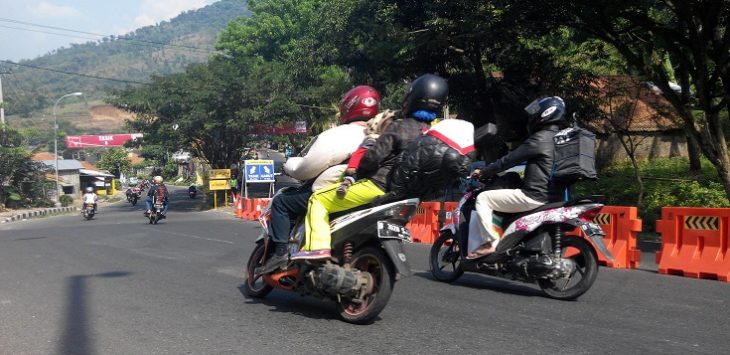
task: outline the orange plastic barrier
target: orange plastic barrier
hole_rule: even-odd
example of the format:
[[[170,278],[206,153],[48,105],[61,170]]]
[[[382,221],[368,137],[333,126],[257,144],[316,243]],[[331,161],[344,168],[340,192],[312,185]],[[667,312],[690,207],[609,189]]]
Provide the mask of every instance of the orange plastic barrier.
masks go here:
[[[657,253],[658,273],[705,279],[715,279],[728,282],[730,278],[730,233],[728,228],[730,224],[730,208],[698,208],[666,207],[662,210],[662,219],[656,222],[656,229],[662,236],[662,249]]]
[[[605,233],[604,242],[614,258],[614,261],[609,261],[599,252],[598,258],[601,265],[616,268],[627,268],[634,269],[639,267],[641,255],[640,250],[637,249],[637,235],[642,229],[642,220],[637,217],[637,208],[626,206],[604,206],[599,213],[594,219],[594,223],[599,224]],[[579,229],[565,234],[574,234],[583,233]]]
[[[453,223],[453,213],[458,204],[458,202],[445,202],[444,205],[444,219],[442,224],[439,228],[439,229],[443,227],[452,223]]]
[[[269,198],[259,198],[254,200],[256,200],[256,202],[254,206],[254,212],[252,216],[252,220],[257,221],[260,216],[262,211],[271,199]]]
[[[433,243],[438,234],[438,220],[439,202],[422,202],[418,207],[416,213],[407,225],[414,242],[429,244]]]
[[[242,219],[249,220],[254,220],[253,215],[254,215],[256,210],[255,207],[257,202],[256,199],[250,198],[246,199],[244,199],[245,203],[244,208],[244,210],[242,214]]]

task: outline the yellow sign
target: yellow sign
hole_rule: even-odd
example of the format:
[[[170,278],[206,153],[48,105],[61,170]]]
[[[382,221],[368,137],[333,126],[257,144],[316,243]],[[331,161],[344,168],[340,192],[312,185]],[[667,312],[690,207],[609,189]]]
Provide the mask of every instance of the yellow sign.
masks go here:
[[[230,180],[209,180],[209,190],[213,191],[218,190],[229,190],[230,188]]]
[[[212,179],[230,179],[231,177],[231,169],[212,169],[210,170],[209,171],[209,178]]]

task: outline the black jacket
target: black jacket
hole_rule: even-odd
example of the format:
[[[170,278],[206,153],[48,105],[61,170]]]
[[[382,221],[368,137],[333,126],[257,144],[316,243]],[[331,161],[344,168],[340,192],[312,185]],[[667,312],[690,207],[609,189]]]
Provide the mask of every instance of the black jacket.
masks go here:
[[[475,155],[475,151],[464,155],[432,135],[423,135],[411,144],[403,155],[397,166],[394,170],[389,201],[394,200],[417,197],[421,198],[435,196],[443,191],[444,187],[458,178],[467,176],[469,172],[469,166]]]
[[[554,147],[554,143],[553,138],[559,130],[558,126],[550,125],[533,134],[518,147],[501,158],[485,167],[481,175],[487,177],[491,176],[520,164],[526,162],[522,191],[529,197],[537,201],[545,203],[553,201],[559,200],[564,187],[553,184],[549,181],[553,165]]]
[[[390,191],[390,184],[392,176],[392,169],[399,159],[400,154],[407,148],[409,144],[422,135],[423,131],[429,128],[429,126],[412,118],[402,118],[392,122],[380,136],[372,147],[365,153],[360,162],[357,173],[358,178],[369,178],[380,188],[386,192]]]

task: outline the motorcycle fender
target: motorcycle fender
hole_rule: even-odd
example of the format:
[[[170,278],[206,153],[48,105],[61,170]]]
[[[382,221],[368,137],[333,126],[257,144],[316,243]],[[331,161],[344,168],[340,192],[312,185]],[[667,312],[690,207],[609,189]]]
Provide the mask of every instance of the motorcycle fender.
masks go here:
[[[455,224],[451,223],[450,224],[443,226],[440,230],[440,232],[449,231],[453,234],[451,235],[456,235],[456,228]]]
[[[403,276],[411,276],[411,269],[406,256],[403,245],[402,241],[398,239],[381,239],[381,243],[386,252],[396,269],[397,273]]]
[[[578,228],[582,231],[584,236],[586,236],[609,261],[614,261],[614,258],[610,251],[607,248],[603,240],[604,234],[602,229],[598,226],[592,223],[590,223],[577,219],[572,219],[565,222],[568,224],[574,226]]]

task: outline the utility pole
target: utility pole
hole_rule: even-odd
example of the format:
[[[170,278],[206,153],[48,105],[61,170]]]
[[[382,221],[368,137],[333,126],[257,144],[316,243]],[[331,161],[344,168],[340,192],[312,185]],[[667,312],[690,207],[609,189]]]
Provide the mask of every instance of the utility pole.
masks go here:
[[[2,82],[2,74],[4,74],[1,70],[0,72],[0,125],[4,126],[5,122],[4,103],[3,97]]]

